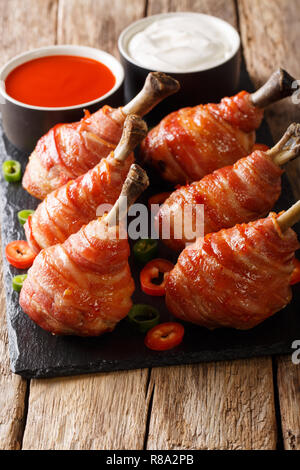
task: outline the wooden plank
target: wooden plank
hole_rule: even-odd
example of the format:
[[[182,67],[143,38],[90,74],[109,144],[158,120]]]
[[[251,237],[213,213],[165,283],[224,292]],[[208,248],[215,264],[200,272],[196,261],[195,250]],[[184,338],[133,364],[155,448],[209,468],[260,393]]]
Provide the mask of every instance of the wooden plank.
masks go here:
[[[283,356],[278,358],[277,362],[278,368],[277,374],[278,388],[280,403],[280,410],[282,422],[282,429],[284,448],[287,450],[300,450],[300,364],[293,364],[290,356]],[[299,361],[300,354],[298,354],[298,359]]]
[[[59,44],[77,44],[100,48],[117,56],[119,56],[117,44],[118,37],[122,30],[132,22],[137,20],[144,16],[145,4],[145,0],[131,0],[125,4],[122,0],[60,0],[59,4],[58,19],[58,30],[57,39]]]
[[[148,370],[138,370],[128,372],[92,375],[62,379],[44,380],[31,380],[28,413],[23,443],[23,449],[142,449],[145,435],[148,404],[147,386]],[[129,1],[124,9],[124,2],[117,0],[61,0],[59,4],[57,42],[82,44],[101,48],[117,56],[117,38],[122,29],[132,22],[143,16],[145,8],[144,2],[139,0]]]
[[[152,371],[151,382],[154,387],[153,404],[147,448],[170,449],[175,448],[186,449],[249,449],[256,448],[273,450],[276,446],[276,426],[273,391],[272,364],[270,358],[259,358],[251,360],[221,363],[202,364],[180,368],[156,369]],[[187,0],[176,1],[160,0],[149,0],[147,14],[154,14],[163,11],[193,11],[216,15],[237,26],[235,3],[231,1]]]
[[[189,11],[217,16],[227,21],[236,27],[237,23],[235,3],[234,0],[148,0],[147,16],[161,13],[183,11]]]
[[[243,45],[249,73],[257,85],[261,84],[275,68],[280,66],[286,68],[296,79],[300,80],[300,51],[298,46],[299,24],[299,0],[273,0],[271,8],[269,0],[239,0],[238,4]],[[280,409],[282,420],[283,443],[286,449],[300,448],[300,378],[299,365],[292,365],[291,356],[278,358],[278,386]],[[266,116],[275,140],[279,138],[290,122],[296,121],[300,123],[300,104],[294,104],[291,99],[286,99],[267,110]],[[286,169],[296,198],[300,198],[300,163],[299,159],[288,164]]]
[[[111,449],[142,449],[143,447],[146,424],[148,401],[147,389],[148,369],[134,371],[82,376],[58,379],[36,380],[31,380],[30,400],[25,432],[23,440],[23,449],[78,449],[82,450]]]
[[[0,9],[1,25],[0,34],[1,66],[13,56],[28,49],[54,43],[56,32],[56,12],[57,4],[56,0],[9,0],[0,0]],[[0,449],[19,449],[21,444],[24,422],[26,387],[26,381],[10,372],[5,312],[5,301],[2,274],[2,254],[0,254],[0,267],[1,271],[0,288],[0,388]]]
[[[56,33],[57,0],[8,0],[0,0],[1,21],[0,38],[1,56],[0,60],[2,65],[8,60],[15,55],[33,48],[43,47],[55,43]]]
[[[299,19],[299,0],[273,0],[271,6],[269,0],[239,0],[238,4],[242,39],[247,66],[251,77],[257,86],[262,84],[277,67],[283,67],[297,79],[300,79]],[[300,107],[289,98],[270,107],[266,112],[266,116],[275,140],[278,140],[289,124],[294,121],[300,122]],[[287,171],[290,180],[296,197],[300,198],[300,163],[299,159],[288,164]]]
[[[274,405],[271,357],[255,359],[167,368],[160,368],[152,370],[149,389],[154,389],[153,402],[147,445],[147,449],[228,449],[232,450],[245,449],[276,449],[276,423]]]

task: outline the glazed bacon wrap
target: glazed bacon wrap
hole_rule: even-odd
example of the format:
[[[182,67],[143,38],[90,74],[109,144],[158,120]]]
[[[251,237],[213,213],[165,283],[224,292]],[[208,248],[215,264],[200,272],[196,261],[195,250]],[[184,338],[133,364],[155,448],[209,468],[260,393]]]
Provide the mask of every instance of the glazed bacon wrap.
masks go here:
[[[88,336],[97,336],[108,331],[112,331],[117,323],[127,315],[132,305],[131,296],[134,290],[134,283],[128,262],[130,251],[127,235],[123,222],[129,208],[149,184],[148,178],[144,170],[134,163],[130,168],[118,199],[109,213],[101,218],[94,220],[69,237],[63,244],[56,244],[41,251],[35,259],[22,288],[19,300],[20,305],[26,314],[42,328],[54,334]]]
[[[84,225],[88,223],[96,217],[97,209],[101,204],[113,205],[118,198],[130,166],[133,162],[134,158],[132,153],[124,163],[118,163],[114,158],[113,151],[110,156],[104,159],[90,171],[49,194],[28,219],[24,227],[27,240],[31,248],[37,253],[42,249],[55,244],[63,242],[72,234],[76,232]]]
[[[44,199],[47,194],[71,180],[85,173],[96,165],[102,158],[107,157],[116,146],[121,137],[125,116],[121,109],[115,110],[108,106],[105,106],[91,116],[87,111],[81,121],[69,124],[59,124],[54,127],[38,141],[37,145],[30,157],[22,182],[24,188],[31,194],[39,199]]]
[[[141,147],[141,158],[151,166],[155,168],[162,178],[176,184],[185,184],[200,180],[204,176],[211,173],[215,170],[232,164],[252,151],[255,139],[255,130],[260,126],[263,116],[263,108],[294,93],[296,80],[283,69],[278,69],[270,77],[264,85],[252,94],[242,91],[234,96],[223,98],[219,104],[212,103],[185,108],[168,115],[154,128],[150,132]]]
[[[49,194],[39,205],[34,213],[30,215],[24,226],[26,236],[29,244],[36,253],[43,249],[58,243],[62,243],[72,234],[78,231],[81,227],[105,212],[107,212],[116,201],[121,193],[122,187],[134,157],[132,152],[145,136],[147,132],[147,125],[138,115],[128,115],[125,121],[121,138],[117,147],[108,157],[101,160],[93,169]]]
[[[101,220],[95,220],[70,237],[65,243],[56,245],[44,250],[38,255],[28,273],[28,277],[23,284],[20,296],[20,304],[24,311],[42,328],[55,334],[90,336],[96,336],[108,331],[112,331],[117,323],[126,316],[132,305],[131,296],[134,290],[134,284],[128,263],[130,251],[127,238],[115,236],[115,227],[101,230]],[[98,238],[100,230],[103,238]]]
[[[260,126],[263,116],[263,111],[252,104],[249,93],[242,91],[235,96],[222,99],[220,104],[209,104],[181,109],[168,115],[155,127],[151,130],[141,146],[141,155],[143,160],[156,168],[163,178],[173,183],[184,184],[198,180],[217,169],[232,164],[242,157],[248,155],[252,150],[255,140],[255,130]]]
[[[170,238],[163,240],[166,245],[177,251],[184,249],[187,243],[195,241],[195,239],[188,239],[184,229],[187,225],[194,228],[196,221],[196,205],[204,204],[204,235],[208,233],[231,227],[236,224],[257,219],[264,216],[271,210],[281,193],[281,175],[283,171],[275,164],[267,153],[262,151],[257,151],[239,160],[232,166],[228,166],[217,170],[191,185],[183,186],[174,191],[161,207],[157,215],[157,223],[162,233],[162,226],[170,221]],[[175,226],[176,217],[179,207],[183,213],[185,206],[193,209],[182,220],[182,237],[176,239]]]
[[[175,267],[168,276],[166,288],[166,302],[169,310],[178,318],[212,329],[219,327],[230,327],[240,329],[250,329],[283,308],[290,302],[292,294],[290,284],[290,280],[294,266],[293,261],[295,253],[299,246],[296,234],[290,227],[283,233],[276,222],[276,215],[271,213],[268,218],[240,225],[201,237],[194,244],[187,247],[181,254]]]

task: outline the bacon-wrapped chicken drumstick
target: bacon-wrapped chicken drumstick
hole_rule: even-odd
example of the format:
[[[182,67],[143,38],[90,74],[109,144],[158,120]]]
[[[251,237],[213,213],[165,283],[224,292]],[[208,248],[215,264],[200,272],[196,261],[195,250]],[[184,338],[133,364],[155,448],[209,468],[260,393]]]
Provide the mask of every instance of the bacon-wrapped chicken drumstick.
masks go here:
[[[280,69],[273,74],[265,85],[253,94],[243,91],[232,97],[223,98],[219,104],[211,104],[201,105],[181,109],[168,115],[154,128],[150,132],[141,146],[141,160],[154,167],[163,178],[175,184],[186,184],[197,180],[219,168],[232,164],[252,151],[255,140],[255,130],[260,126],[263,116],[263,108],[274,102],[292,94],[295,90],[293,86],[294,80],[285,70]]]
[[[199,221],[203,224],[203,235],[233,226],[238,223],[249,222],[265,216],[270,212],[281,192],[281,171],[280,166],[300,155],[300,125],[295,123],[290,125],[281,140],[269,151],[255,151],[250,155],[239,160],[233,165],[219,169],[198,181],[186,186],[182,186],[172,193],[160,208],[156,218],[160,233],[163,235],[163,226],[170,226],[170,236],[162,239],[166,245],[177,251],[184,249],[187,243],[195,241],[196,235],[197,205],[203,204],[204,210],[204,219]]]
[[[79,122],[68,124],[58,124],[39,140],[34,151],[31,155],[23,179],[23,187],[31,194],[39,199],[44,199],[47,194],[75,178],[85,173],[96,165],[102,158],[107,157],[120,140],[125,119],[130,114],[145,115],[162,100],[179,90],[179,83],[174,79],[160,72],[151,72],[147,77],[143,89],[133,100],[123,107],[114,109],[106,105],[93,114],[86,113],[85,117]]]
[[[57,244],[41,251],[28,272],[28,276],[23,285],[20,296],[20,304],[25,313],[41,327],[54,334],[88,336],[96,336],[113,330],[117,323],[127,315],[132,305],[131,296],[134,290],[134,282],[129,268],[128,259],[130,250],[125,230],[122,226],[122,220],[128,208],[148,185],[148,179],[146,173],[137,165],[133,164],[125,181],[120,197],[108,215],[91,222],[75,234],[71,235],[63,244]]]
[[[169,309],[176,317],[211,329],[219,327],[228,327],[240,329],[250,329],[285,307],[291,300],[292,294],[290,282],[294,267],[293,263],[295,252],[300,247],[296,234],[290,227],[300,219],[300,200],[286,212],[280,215],[272,213],[266,218],[240,225],[198,238],[196,242],[183,250],[174,269],[169,274],[166,285],[166,302]]]
[[[96,218],[97,208],[102,204],[114,204],[119,196],[128,171],[134,159],[132,152],[145,136],[147,131],[146,123],[139,117],[135,115],[130,115],[126,118],[121,139],[117,147],[107,158],[103,158],[95,167],[83,175],[50,193],[39,205],[34,213],[30,215],[24,227],[28,243],[37,254],[40,250],[57,243],[63,243],[71,234],[75,233],[84,225]]]

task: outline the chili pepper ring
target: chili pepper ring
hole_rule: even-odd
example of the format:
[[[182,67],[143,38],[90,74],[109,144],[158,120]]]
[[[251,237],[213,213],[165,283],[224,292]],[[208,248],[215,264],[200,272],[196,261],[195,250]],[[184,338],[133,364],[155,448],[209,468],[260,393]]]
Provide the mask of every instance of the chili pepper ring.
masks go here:
[[[151,239],[141,239],[134,244],[133,249],[133,253],[136,260],[141,264],[145,264],[147,263],[157,255],[158,248],[158,244],[157,240]]]
[[[141,333],[145,333],[159,323],[160,315],[158,310],[150,305],[142,304],[135,304],[131,309],[128,315],[128,319],[131,324],[138,329]]]
[[[150,349],[158,351],[162,351],[174,348],[182,342],[184,334],[184,327],[180,323],[174,322],[167,322],[158,325],[148,331],[145,340],[145,345]]]
[[[11,242],[6,246],[5,250],[5,254],[8,261],[11,264],[15,267],[21,269],[27,269],[32,265],[36,255],[31,249],[26,241],[22,240],[17,240],[12,242]]]
[[[166,280],[169,273],[175,266],[169,261],[161,258],[157,258],[149,262],[142,270],[140,274],[140,278],[141,288],[143,292],[149,295],[156,296],[165,296],[165,290]],[[155,279],[158,279],[161,272],[164,276],[162,281],[160,284],[156,284],[152,281]]]
[[[8,161],[4,161],[2,165],[2,169],[3,175],[6,181],[11,183],[18,182],[21,180],[22,174],[21,170],[21,166],[19,162],[14,160],[6,160]]]
[[[13,290],[17,291],[15,292],[20,292],[22,288],[24,282],[27,277],[27,274],[22,274],[24,275],[16,275],[12,280],[12,284]]]

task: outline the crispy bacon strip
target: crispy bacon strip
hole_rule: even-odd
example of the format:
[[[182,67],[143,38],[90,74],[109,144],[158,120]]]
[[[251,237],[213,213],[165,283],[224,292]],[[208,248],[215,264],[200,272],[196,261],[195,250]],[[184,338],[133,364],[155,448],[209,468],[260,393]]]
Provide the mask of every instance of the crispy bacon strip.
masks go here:
[[[134,284],[128,263],[129,247],[127,239],[114,238],[108,230],[104,239],[99,239],[96,234],[102,221],[97,220],[84,227],[77,233],[73,235],[63,244],[58,244],[42,251],[37,257],[22,288],[20,299],[20,304],[23,310],[42,328],[55,334],[72,334],[84,336],[92,336],[113,330],[117,322],[126,316],[132,305],[131,296],[134,290]]]
[[[222,230],[218,232],[209,234],[198,240],[182,252],[175,267],[168,277],[166,289],[166,302],[169,309],[178,318],[212,329],[219,327],[228,327],[240,329],[250,329],[283,308],[290,302],[292,294],[290,284],[290,279],[294,267],[293,262],[295,251],[300,247],[296,234],[291,228],[283,234],[275,223],[276,215],[271,214],[268,218]]]
[[[239,159],[247,155],[252,151],[255,140],[255,130],[260,126],[263,116],[263,108],[271,103],[290,95],[295,91],[293,87],[294,79],[282,70],[280,69],[273,74],[265,85],[252,95],[243,91],[232,97],[224,97],[219,104],[211,103],[182,109],[168,115],[155,127],[151,130],[141,147],[141,158],[151,166],[155,168],[162,178],[176,184],[184,184],[199,180],[216,169],[233,164]]]
[[[41,327],[55,334],[89,336],[97,336],[105,332],[112,331],[118,322],[126,316],[132,305],[131,296],[134,290],[134,282],[129,268],[128,259],[130,251],[126,232],[122,224],[122,220],[128,208],[148,185],[148,179],[146,173],[137,165],[132,165],[122,189],[122,197],[118,199],[110,213],[100,219],[94,220],[69,237],[63,244],[57,244],[41,251],[35,259],[22,288],[19,301],[25,313]],[[124,195],[126,194],[128,206],[124,207]],[[120,217],[117,221],[114,216],[117,211]]]
[[[157,222],[161,234],[164,226],[170,221],[170,238],[163,239],[164,243],[176,251],[181,251],[189,243],[194,242],[195,238],[190,239],[187,229],[192,226],[195,231],[196,215],[196,206],[202,203],[204,207],[204,234],[217,231],[223,228],[228,228],[238,223],[247,222],[265,216],[271,209],[280,195],[281,189],[281,177],[282,171],[265,152],[255,151],[247,157],[238,160],[234,165],[219,169],[199,181],[186,186],[182,186],[171,194],[161,207],[157,215]],[[182,216],[182,236],[176,238],[181,233],[175,230],[176,218],[180,208]],[[190,209],[184,214],[185,207]]]
[[[39,140],[35,149],[31,155],[22,182],[24,188],[31,194],[39,199],[44,199],[47,194],[86,172],[97,164],[103,157],[107,157],[116,146],[121,137],[125,115],[122,114],[122,109],[114,110],[108,106],[104,107],[92,115],[87,114],[80,122],[69,124],[60,124],[51,129],[48,133]]]
[[[173,183],[185,184],[199,179],[220,167],[232,164],[240,158],[250,153],[255,141],[255,130],[260,124],[263,115],[262,111],[252,105],[249,93],[241,92],[236,97],[223,99],[219,105],[208,104],[179,110],[168,115],[154,128],[150,132],[141,146],[141,155],[144,161],[156,168],[163,178]]]
[[[211,232],[215,232],[224,228],[229,228],[239,223],[248,222],[266,216],[273,207],[281,192],[281,165],[299,156],[300,152],[300,124],[293,123],[288,128],[278,143],[271,149],[267,151],[257,151],[239,160],[233,165],[222,168],[189,185],[181,187],[171,194],[161,207],[156,217],[159,232],[165,244],[177,251],[183,250],[187,243],[194,242],[197,236],[195,232],[198,205],[203,205],[204,210],[203,231],[204,235]],[[164,237],[164,229],[170,225],[170,237]]]
[[[72,233],[76,233],[81,227],[95,218],[98,206],[102,204],[108,204],[113,205],[119,196],[122,186],[128,172],[130,165],[133,161],[133,155],[129,158],[121,165],[114,160],[113,153],[110,156],[104,159],[90,171],[49,194],[39,205],[33,215],[30,215],[24,227],[27,240],[33,250],[37,253],[42,249],[55,244],[64,242]]]
[[[24,227],[28,242],[33,250],[37,253],[42,249],[55,244],[64,242],[71,234],[75,233],[84,225],[88,223],[96,217],[98,207],[102,204],[113,205],[118,198],[129,169],[134,159],[132,151],[147,133],[147,126],[141,118],[135,115],[131,115],[126,118],[121,140],[114,152],[111,152],[110,156],[101,160],[96,166],[85,174],[57,189],[48,195],[39,205],[34,213],[30,215]]]

